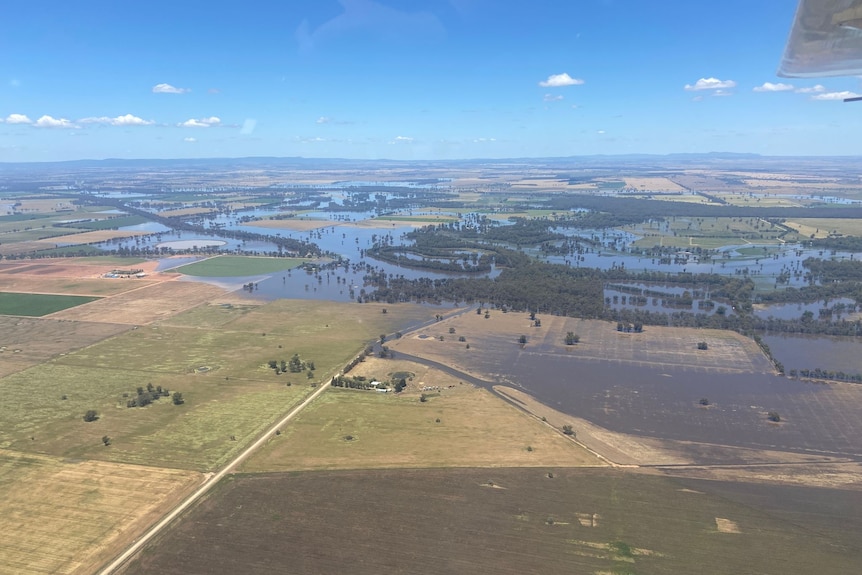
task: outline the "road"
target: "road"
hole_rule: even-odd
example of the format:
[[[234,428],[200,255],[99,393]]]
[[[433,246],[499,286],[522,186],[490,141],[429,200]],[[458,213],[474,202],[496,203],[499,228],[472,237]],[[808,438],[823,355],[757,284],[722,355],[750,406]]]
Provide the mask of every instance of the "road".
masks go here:
[[[282,418],[272,425],[256,440],[240,453],[224,467],[207,478],[201,487],[194,491],[151,527],[120,554],[98,572],[98,575],[110,575],[122,567],[144,547],[163,531],[170,524],[211,490],[222,478],[231,473],[254,452],[266,443],[278,429],[284,426],[297,416],[300,412],[324,392],[331,385],[327,383],[321,384],[318,388],[299,404],[293,408]],[[413,326],[406,333],[411,332],[436,322],[438,320],[430,320]],[[464,313],[467,309],[459,309],[444,315],[444,317],[451,317],[460,313]],[[479,380],[467,376],[463,379],[479,384]]]
[[[175,520],[211,490],[222,478],[231,473],[254,452],[266,443],[278,429],[286,425],[331,385],[327,382],[321,385],[298,405],[293,408],[282,418],[272,425],[256,440],[240,453],[224,467],[207,478],[203,484],[158,521],[111,562],[99,571],[98,575],[109,575],[117,571]],[[477,385],[488,386],[489,384],[436,362],[430,362],[440,369]],[[404,332],[409,333],[436,322],[435,319],[419,323]],[[466,312],[467,308],[456,310],[443,315],[444,319]],[[414,358],[420,362],[429,362],[420,358]],[[379,341],[375,347],[379,349]]]
[[[223,468],[209,477],[204,484],[191,494],[174,508],[111,562],[99,571],[99,575],[108,575],[114,573],[160,533],[173,521],[211,490],[220,480],[233,471],[255,451],[265,444],[273,435],[276,430],[288,423],[329,387],[329,383],[321,385],[303,401],[288,412],[285,416],[275,423],[255,441],[245,449]]]

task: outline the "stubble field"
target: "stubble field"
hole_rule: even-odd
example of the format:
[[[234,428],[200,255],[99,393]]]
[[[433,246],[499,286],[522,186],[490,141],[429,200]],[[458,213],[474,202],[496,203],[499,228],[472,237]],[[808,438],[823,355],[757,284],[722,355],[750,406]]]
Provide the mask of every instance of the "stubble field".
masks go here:
[[[216,492],[149,548],[125,572],[130,574],[241,573],[333,573],[347,570],[353,574],[405,573],[500,574],[547,573],[632,573],[679,574],[772,573],[795,574],[852,572],[861,559],[860,550],[822,522],[812,525],[788,523],[760,511],[661,477],[616,470],[538,469],[479,469],[334,471],[237,476],[223,482]]]
[[[92,574],[118,550],[127,535],[141,530],[202,479],[200,473],[90,461],[72,462],[44,456],[28,455],[0,450],[0,510],[2,514],[3,536],[0,540],[0,572],[7,574]]]

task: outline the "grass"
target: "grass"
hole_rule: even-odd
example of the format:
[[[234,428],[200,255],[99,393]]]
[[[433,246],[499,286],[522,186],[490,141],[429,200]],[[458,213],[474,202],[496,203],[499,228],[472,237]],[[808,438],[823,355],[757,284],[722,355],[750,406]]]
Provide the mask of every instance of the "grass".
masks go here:
[[[370,373],[387,369],[409,370],[418,374],[402,394],[332,388],[319,398],[277,437],[245,464],[245,471],[282,471],[290,469],[485,466],[602,465],[599,460],[549,427],[519,411],[485,390],[459,383],[450,376],[413,364],[376,359],[370,367],[363,363],[350,373]],[[426,402],[420,402],[419,381],[425,385],[442,387],[439,395],[429,391]],[[389,379],[382,373],[376,373],[380,379]]]
[[[13,315],[39,317],[74,307],[97,300],[98,297],[63,295],[52,295],[21,293],[0,292],[0,315]]]
[[[81,222],[74,224],[75,228],[90,230],[96,230],[115,229],[123,227],[142,224],[150,221],[141,216],[132,215],[130,216],[123,216],[107,219],[98,220],[90,222]]]
[[[325,381],[381,333],[392,333],[401,323],[427,317],[431,311],[419,306],[387,306],[389,314],[381,314],[380,306],[318,302],[279,301],[257,307],[205,305],[176,316],[173,326],[165,322],[143,326],[0,379],[4,395],[0,410],[0,447],[60,456],[204,470],[220,466],[311,390],[310,384]],[[182,393],[187,403],[176,407],[166,397],[145,408],[126,408],[127,400],[148,383]],[[267,365],[268,360],[289,360],[294,353],[315,363],[314,378],[308,379],[305,373],[276,375]],[[86,424],[81,417],[90,408],[101,414],[98,421]],[[113,438],[112,450],[104,450],[98,440],[105,434]]]
[[[683,248],[698,247],[713,249],[728,246],[744,245],[749,243],[774,244],[779,242],[779,238],[786,234],[786,230],[758,218],[725,218],[701,217],[685,218],[679,217],[668,222],[650,225],[638,224],[621,228],[642,237],[634,242],[633,246],[648,248],[658,245]]]
[[[175,270],[186,275],[202,277],[238,277],[265,274],[288,270],[295,268],[302,264],[305,260],[297,258],[281,258],[234,256],[218,256],[180,267]]]

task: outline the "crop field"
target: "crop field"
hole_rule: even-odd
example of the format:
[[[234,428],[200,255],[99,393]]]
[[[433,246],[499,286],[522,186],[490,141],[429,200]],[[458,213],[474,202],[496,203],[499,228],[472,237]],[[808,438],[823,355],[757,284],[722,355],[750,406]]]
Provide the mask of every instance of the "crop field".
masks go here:
[[[382,315],[379,306],[367,305],[276,301],[266,305],[242,307],[207,305],[175,317],[176,326],[162,323],[131,329],[114,323],[110,329],[128,331],[6,376],[0,382],[5,400],[0,408],[0,447],[66,457],[87,458],[202,470],[214,468],[238,451],[280,415],[341,368],[380,333],[391,332],[404,322],[429,316],[429,309],[411,305]],[[145,408],[127,408],[126,403],[137,395],[136,389],[149,384],[181,392],[186,403],[177,407],[166,397]],[[316,369],[310,379],[305,372],[277,374],[266,365],[271,360],[289,360],[295,352],[306,361],[314,361]],[[99,420],[88,423],[81,418],[90,408],[98,412]],[[112,438],[111,449],[104,449],[99,439],[105,434]],[[37,325],[27,337],[37,338]],[[59,342],[47,352],[64,347]]]
[[[11,243],[36,241],[51,238],[68,235],[74,228],[40,228],[42,227],[2,233],[0,239],[4,244]]]
[[[853,572],[862,560],[862,552],[841,531],[844,524],[831,525],[811,514],[814,523],[784,521],[748,505],[710,494],[702,483],[697,490],[671,479],[623,470],[595,469],[501,469],[328,471],[235,476],[223,482],[212,495],[155,542],[126,570],[128,574],[243,573],[336,573],[348,569],[351,574],[430,573],[522,574],[527,573],[634,573],[671,574],[781,573],[785,575]]]
[[[85,306],[57,313],[53,317],[72,320],[130,324],[135,325],[147,324],[158,319],[163,319],[217,297],[223,293],[222,289],[216,286],[194,282],[166,281],[150,285],[145,284],[139,289],[129,290],[114,296],[105,298]],[[138,280],[117,280],[118,282]]]
[[[848,218],[823,219],[821,218],[801,218],[790,221],[784,222],[789,226],[799,230],[802,234],[807,236],[812,234],[816,237],[825,237],[832,233],[850,236],[862,236],[862,220],[858,219]]]
[[[680,192],[685,191],[683,187],[669,179],[665,177],[649,176],[641,176],[639,177],[624,177],[625,185],[629,188],[641,191],[650,191],[663,192],[667,191],[676,192]]]
[[[811,203],[804,200],[798,199],[779,194],[756,195],[749,193],[731,193],[729,194],[719,194],[720,198],[731,205],[739,206],[763,208],[768,207],[802,207],[807,203]]]
[[[458,217],[444,214],[424,214],[422,215],[403,215],[383,216],[361,222],[360,225],[375,223],[390,223],[402,225],[408,224],[419,227],[429,225],[435,225],[443,223],[447,223],[458,222]]]
[[[416,374],[401,394],[334,388],[319,398],[262,450],[244,465],[244,471],[282,471],[298,469],[338,469],[404,467],[499,466],[596,466],[604,463],[549,426],[505,403],[488,391],[460,382],[452,376],[414,363],[370,357],[351,371],[350,375],[364,375],[388,381],[387,370]],[[429,389],[424,402],[419,400],[423,389]]]
[[[95,297],[79,296],[0,292],[0,315],[11,315],[39,317],[88,303],[99,299]]]
[[[665,201],[678,202],[693,203],[701,205],[721,205],[718,203],[710,200],[700,195],[694,194],[678,194],[656,195],[641,195],[639,194],[634,197],[649,198],[647,199],[654,201]],[[626,198],[630,196],[630,194],[626,194]]]
[[[115,230],[105,229],[54,237],[42,240],[38,240],[36,243],[41,244],[43,250],[46,246],[51,247],[59,244],[76,245],[92,244],[106,241],[118,238],[125,238],[146,235],[150,232],[138,231],[131,231]]]
[[[297,217],[292,219],[272,220],[264,219],[250,222],[246,225],[271,229],[283,229],[297,231],[307,231],[331,226],[335,223],[328,220]]]
[[[235,277],[259,275],[283,271],[295,268],[302,264],[305,260],[294,258],[245,257],[237,256],[217,256],[178,268],[174,270],[186,275],[205,277]]]
[[[76,349],[85,347],[125,331],[128,326],[113,324],[65,321],[46,318],[28,318],[0,316],[0,356],[4,360],[0,364],[0,376],[13,372],[4,370],[8,361],[15,361],[19,367],[35,365],[49,359]]]
[[[39,241],[20,241],[22,242],[9,243],[3,242],[0,246],[0,256],[5,256],[19,254],[24,254],[46,249],[46,245]]]
[[[74,225],[75,228],[87,230],[99,230],[114,229],[146,223],[148,220],[140,216],[134,215],[101,219],[89,222],[81,222]]]
[[[152,279],[104,279],[80,278],[82,279],[17,275],[0,273],[0,291],[34,294],[44,294],[86,296],[102,297],[116,295],[137,288],[154,283]]]
[[[3,519],[3,536],[0,542],[0,572],[42,574],[91,574],[120,549],[130,534],[141,530],[203,478],[198,473],[141,466],[132,466],[90,461],[73,463],[46,456],[26,455],[0,450],[0,515]]]
[[[641,224],[622,227],[622,229],[643,237],[632,244],[638,247],[652,247],[658,245],[683,248],[698,247],[713,249],[726,246],[739,245],[755,242],[759,244],[766,243],[778,243],[779,236],[786,233],[784,229],[758,218],[685,218],[679,217],[667,223]]]

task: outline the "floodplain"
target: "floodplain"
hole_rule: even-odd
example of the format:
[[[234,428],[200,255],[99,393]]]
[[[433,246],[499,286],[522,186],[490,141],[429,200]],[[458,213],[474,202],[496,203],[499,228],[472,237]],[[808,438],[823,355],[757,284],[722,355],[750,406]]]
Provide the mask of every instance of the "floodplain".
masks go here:
[[[585,572],[598,573],[847,572],[859,563],[858,524],[862,450],[858,385],[786,378],[755,342],[733,331],[646,323],[641,330],[612,322],[554,316],[525,296],[541,323],[506,304],[504,291],[473,296],[466,309],[432,296],[416,306],[408,279],[423,288],[471,280],[470,257],[497,253],[494,270],[481,277],[487,286],[519,265],[505,250],[515,247],[538,262],[597,269],[613,278],[631,270],[667,275],[699,272],[735,276],[759,296],[783,289],[842,285],[806,276],[806,258],[852,263],[862,185],[837,175],[827,159],[809,177],[768,158],[729,170],[692,166],[656,172],[651,162],[609,173],[603,160],[573,168],[569,161],[549,160],[539,169],[519,163],[417,168],[393,165],[349,177],[342,165],[267,167],[255,173],[164,167],[132,177],[106,168],[104,195],[69,187],[63,170],[43,176],[56,188],[4,191],[14,213],[0,218],[0,291],[22,311],[20,295],[100,298],[37,318],[0,316],[0,455],[1,513],[15,532],[0,542],[0,564],[24,573],[93,573],[256,439],[266,443],[127,567],[130,573],[350,572]],[[368,256],[376,245],[411,244],[411,231],[432,224],[442,233],[416,257],[449,264],[448,270],[404,268]],[[322,387],[382,338],[347,375],[388,382],[390,392]],[[321,394],[288,424],[272,429],[284,414],[317,391]],[[151,387],[182,396],[163,395],[141,408],[135,403]],[[667,299],[702,287],[694,280],[668,289]],[[733,319],[742,315],[725,294],[715,297]],[[852,292],[833,299],[851,319]],[[500,232],[492,242],[472,235],[479,230]],[[398,287],[378,300],[383,278]],[[535,297],[541,277],[519,290]],[[238,289],[249,280],[262,285],[250,294]],[[852,357],[853,342],[843,339],[842,355]],[[283,369],[295,354],[303,369]],[[108,278],[114,269],[145,272]],[[406,388],[395,394],[391,385],[403,377]]]

